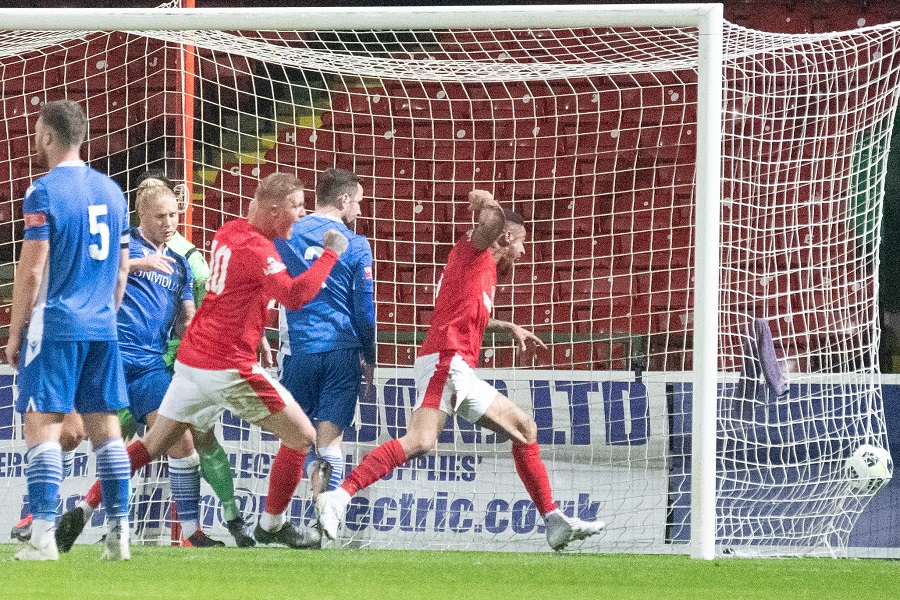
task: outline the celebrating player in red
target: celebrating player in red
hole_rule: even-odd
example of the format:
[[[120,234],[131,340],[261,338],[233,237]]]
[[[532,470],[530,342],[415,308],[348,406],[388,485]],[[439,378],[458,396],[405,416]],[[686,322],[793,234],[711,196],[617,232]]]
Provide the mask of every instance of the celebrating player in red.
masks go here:
[[[491,431],[507,433],[512,439],[512,452],[517,472],[545,522],[548,543],[555,550],[560,550],[573,540],[583,539],[602,531],[603,522],[587,522],[564,515],[553,500],[548,476],[536,441],[537,429],[534,419],[486,382],[477,378],[474,372],[485,331],[489,329],[512,333],[523,352],[531,344],[545,346],[534,334],[515,324],[490,318],[498,268],[507,266],[523,255],[526,232],[522,218],[514,212],[504,211],[489,192],[477,189],[469,194],[470,208],[479,212],[478,225],[454,246],[440,280],[431,326],[413,364],[417,397],[406,434],[377,447],[362,460],[338,489],[319,494],[316,504],[320,528],[328,538],[334,539],[352,496],[382,478],[407,461],[432,451],[448,416],[454,413]]]
[[[324,233],[324,252],[307,271],[294,279],[289,276],[272,241],[276,237],[288,237],[293,224],[304,214],[303,184],[292,175],[274,173],[259,183],[248,219],[238,219],[225,224],[215,235],[211,251],[211,273],[204,302],[189,325],[178,352],[173,379],[159,409],[157,420],[144,439],[131,444],[128,449],[133,472],[163,453],[190,427],[202,433],[209,431],[225,409],[274,434],[292,451],[306,453],[315,441],[315,431],[310,421],[288,391],[270,376],[257,362],[257,348],[265,326],[268,305],[273,298],[290,309],[298,309],[316,296],[348,242],[344,236],[332,229]],[[301,531],[284,522],[282,527],[265,539],[257,533],[257,541],[281,543],[296,548],[319,546],[320,535],[315,530]],[[276,459],[269,476],[275,481],[283,477]]]

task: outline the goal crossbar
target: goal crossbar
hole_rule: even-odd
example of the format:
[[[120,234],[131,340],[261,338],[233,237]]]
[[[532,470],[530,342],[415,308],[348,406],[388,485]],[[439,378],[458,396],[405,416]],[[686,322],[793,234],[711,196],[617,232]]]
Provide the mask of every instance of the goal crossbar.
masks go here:
[[[721,4],[698,4],[628,5],[547,5],[495,7],[491,6],[406,7],[237,8],[86,9],[80,8],[46,10],[40,9],[0,9],[2,28],[41,31],[68,30],[77,31],[122,30],[148,31],[157,30],[179,31],[200,30],[387,30],[443,28],[500,28],[633,27],[658,26],[687,27],[694,26],[709,14],[721,9]]]

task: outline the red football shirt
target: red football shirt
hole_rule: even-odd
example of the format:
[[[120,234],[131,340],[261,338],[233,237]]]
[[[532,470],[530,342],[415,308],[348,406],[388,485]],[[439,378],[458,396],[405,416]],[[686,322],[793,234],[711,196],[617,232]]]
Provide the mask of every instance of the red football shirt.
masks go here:
[[[250,368],[258,362],[256,352],[266,323],[268,305],[273,298],[293,311],[311,300],[318,293],[338,258],[337,254],[327,249],[306,272],[295,278],[290,277],[272,242],[246,220],[239,219],[224,224],[215,235],[211,251],[211,273],[206,285],[207,294],[187,330],[178,351],[178,360],[191,367],[214,370]]]
[[[479,251],[471,241],[471,231],[467,236],[459,241],[450,252],[447,263],[440,280],[430,328],[417,355],[422,356],[448,350],[455,350],[473,369],[477,364],[483,338],[492,310],[497,277],[496,264],[489,250]]]

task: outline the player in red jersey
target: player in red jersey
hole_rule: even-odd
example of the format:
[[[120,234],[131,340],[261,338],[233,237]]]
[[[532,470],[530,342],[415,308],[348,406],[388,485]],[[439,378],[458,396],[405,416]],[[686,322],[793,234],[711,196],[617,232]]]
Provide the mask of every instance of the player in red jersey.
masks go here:
[[[282,448],[305,454],[315,441],[315,429],[292,396],[257,363],[257,348],[264,330],[269,302],[273,299],[295,311],[316,296],[340,255],[347,247],[347,239],[335,230],[325,232],[323,242],[324,252],[301,276],[290,278],[271,240],[289,235],[292,224],[303,214],[303,186],[296,177],[276,172],[260,182],[247,219],[239,219],[226,223],[216,233],[211,250],[211,272],[204,301],[188,327],[178,351],[173,379],[159,409],[157,421],[144,438],[127,447],[133,472],[164,453],[189,427],[201,433],[209,432],[225,408],[281,438]],[[318,546],[320,537],[316,531],[301,531],[285,522],[279,530],[255,537],[262,543],[280,543],[297,548]],[[277,456],[269,475],[274,479],[280,478]]]
[[[524,253],[525,229],[522,218],[516,213],[503,210],[490,193],[476,189],[469,194],[470,209],[479,212],[478,225],[454,246],[440,280],[431,326],[413,364],[417,398],[405,436],[378,446],[362,460],[337,490],[322,493],[317,497],[316,506],[320,528],[328,538],[334,539],[352,496],[382,478],[407,461],[432,451],[448,416],[454,413],[491,431],[507,433],[512,440],[512,452],[517,472],[545,522],[548,543],[555,550],[560,550],[573,540],[583,539],[602,531],[603,522],[587,522],[564,515],[553,500],[548,477],[536,440],[537,428],[534,419],[486,382],[477,378],[474,371],[486,329],[512,333],[523,352],[531,345],[545,346],[534,334],[515,324],[490,318],[498,269],[507,267]]]

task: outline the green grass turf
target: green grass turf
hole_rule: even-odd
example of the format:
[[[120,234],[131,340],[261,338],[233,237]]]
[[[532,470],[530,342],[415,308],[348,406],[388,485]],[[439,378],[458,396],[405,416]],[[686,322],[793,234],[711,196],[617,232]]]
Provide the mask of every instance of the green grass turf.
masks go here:
[[[130,563],[100,563],[100,546],[77,546],[57,563],[20,563],[11,559],[18,545],[0,543],[0,599],[112,598],[218,600],[244,598],[258,600],[293,599],[342,600],[349,599],[378,600],[511,599],[521,600],[616,599],[742,600],[747,599],[845,599],[856,600],[900,598],[900,562],[882,560],[784,559],[728,559],[698,562],[684,556],[466,552],[349,550],[295,551],[283,548],[213,549],[135,547]]]

